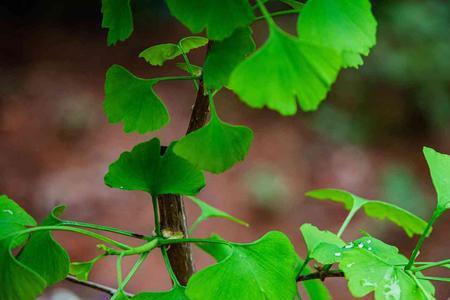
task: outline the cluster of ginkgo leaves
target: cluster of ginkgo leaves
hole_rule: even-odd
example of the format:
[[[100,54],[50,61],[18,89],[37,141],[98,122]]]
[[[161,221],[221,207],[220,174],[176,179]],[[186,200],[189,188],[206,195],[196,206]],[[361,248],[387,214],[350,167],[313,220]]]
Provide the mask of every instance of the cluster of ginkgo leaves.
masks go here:
[[[421,272],[434,267],[449,267],[450,259],[434,262],[417,262],[419,251],[434,223],[450,205],[450,157],[425,147],[424,152],[438,196],[437,207],[429,223],[397,206],[386,202],[365,199],[345,191],[328,189],[312,191],[306,194],[312,198],[343,203],[349,214],[337,234],[321,230],[308,223],[299,227],[309,252],[303,260],[298,256],[289,238],[281,232],[269,232],[256,242],[245,244],[228,241],[215,234],[207,238],[189,238],[179,233],[163,232],[160,227],[156,199],[162,194],[184,195],[200,208],[202,215],[191,225],[190,232],[194,232],[198,225],[209,218],[222,218],[247,226],[245,222],[195,197],[206,186],[204,172],[222,173],[246,157],[254,134],[248,127],[231,125],[220,119],[213,98],[223,87],[232,90],[251,107],[267,107],[285,115],[295,114],[299,105],[303,111],[315,110],[326,95],[341,68],[359,66],[375,42],[376,23],[368,0],[309,0],[305,3],[294,0],[279,0],[287,9],[273,12],[268,10],[269,0],[258,0],[254,3],[244,0],[213,1],[209,0],[165,0],[171,14],[196,35],[204,31],[206,36],[189,36],[175,43],[155,45],[144,50],[138,55],[155,67],[179,58],[183,61],[176,63],[183,75],[144,79],[136,76],[122,66],[114,65],[106,73],[104,110],[110,122],[123,124],[125,132],[146,133],[160,129],[170,122],[169,111],[152,87],[158,83],[175,80],[191,80],[198,91],[208,97],[211,110],[209,123],[165,147],[161,146],[158,137],[139,144],[112,163],[105,177],[105,184],[113,188],[147,192],[153,200],[155,224],[152,235],[142,235],[111,227],[61,219],[65,206],[57,206],[40,225],[15,202],[6,196],[0,196],[0,300],[34,300],[48,287],[70,276],[79,282],[87,282],[91,271],[97,262],[107,257],[116,257],[117,285],[111,299],[166,300],[215,300],[219,299],[266,300],[300,299],[299,282],[312,300],[332,299],[323,282],[326,277],[345,276],[351,293],[358,298],[373,292],[378,300],[435,300],[432,280],[449,281],[445,278],[428,277]],[[362,209],[368,217],[389,220],[404,229],[408,236],[420,235],[419,240],[409,259],[399,253],[398,249],[366,234],[354,241],[344,241],[342,235],[355,214]],[[173,283],[172,290],[131,295],[126,292],[127,285],[146,259],[155,249],[160,249]],[[192,275],[186,286],[180,284],[172,269],[166,248],[176,243],[194,243],[218,262]],[[131,0],[102,0],[103,27],[108,28],[108,44],[112,45],[129,37],[133,30]],[[71,262],[66,250],[52,238],[52,231],[73,232],[99,240],[99,255],[84,262]],[[297,35],[288,34],[276,24],[275,17],[288,14],[298,15]],[[269,28],[267,40],[258,48],[253,40],[251,25],[264,20]],[[209,49],[203,66],[192,65],[188,57],[191,51],[205,46]],[[136,248],[99,232],[108,232],[143,241]],[[121,262],[127,255],[138,258],[131,270],[124,276]],[[314,270],[309,265],[315,261]]]

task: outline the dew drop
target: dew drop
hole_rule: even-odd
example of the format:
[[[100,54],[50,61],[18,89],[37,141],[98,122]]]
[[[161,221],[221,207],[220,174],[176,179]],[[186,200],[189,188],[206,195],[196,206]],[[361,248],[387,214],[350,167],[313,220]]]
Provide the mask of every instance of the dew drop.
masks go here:
[[[336,257],[340,257],[342,254],[343,253],[337,252],[335,254]]]
[[[124,186],[121,186],[118,188],[123,189],[124,189]]]
[[[347,268],[351,268],[354,264],[355,263],[350,263],[346,265]]]
[[[346,245],[345,248],[348,249],[355,247],[354,246],[354,244],[352,243],[350,243]]]
[[[358,248],[363,248],[364,246],[364,244],[363,243],[359,243],[358,246]]]
[[[370,244],[372,242],[369,238],[369,240],[367,240],[367,243]]]
[[[372,247],[368,247],[368,250],[371,251],[372,249]]]
[[[5,210],[7,209],[3,210],[4,213],[9,213],[7,214],[13,215],[14,214],[13,211],[9,210]]]

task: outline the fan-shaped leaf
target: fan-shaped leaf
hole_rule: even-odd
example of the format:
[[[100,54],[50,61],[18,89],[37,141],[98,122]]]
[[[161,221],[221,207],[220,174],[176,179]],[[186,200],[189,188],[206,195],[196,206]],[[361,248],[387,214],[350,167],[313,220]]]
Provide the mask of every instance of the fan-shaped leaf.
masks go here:
[[[196,49],[204,46],[208,44],[209,40],[207,38],[199,36],[191,36],[183,38],[179,42],[179,44],[184,53],[187,53],[194,49]]]
[[[231,125],[220,120],[213,107],[210,121],[207,125],[189,134],[181,139],[174,147],[174,152],[178,155],[186,159],[200,169],[209,171],[213,173],[220,173],[230,168],[236,163],[244,159],[248,151],[253,138],[253,134],[252,130],[244,126],[237,126]]]
[[[111,46],[115,44],[119,41],[123,41],[130,37],[130,36],[133,31],[133,18],[130,5],[130,0],[102,0],[102,12],[103,16],[102,27],[108,29],[107,43]]]
[[[346,244],[343,240],[333,233],[328,231],[323,231],[312,225],[307,223],[302,225],[300,229],[308,249],[308,254],[311,255],[319,245],[323,243],[328,244],[334,245],[338,247],[342,247]]]
[[[166,0],[172,15],[174,16],[194,33],[198,33],[205,29],[209,38],[213,40],[221,40],[231,35],[236,28],[248,26],[253,21],[254,17],[250,4],[247,0],[209,1],[211,0]]]
[[[37,225],[35,220],[24,210],[15,202],[11,199],[4,195],[0,195],[0,239],[7,236],[12,233],[20,231],[26,228],[26,226],[33,226]],[[27,234],[22,236],[18,237],[14,240],[13,248],[23,242],[27,239]]]
[[[70,259],[65,249],[57,242],[53,238],[50,232],[46,231],[41,231],[33,234],[28,242],[22,250],[18,258],[19,261],[40,275],[46,281],[49,286],[65,279],[69,271]],[[51,214],[42,222],[41,226],[48,226],[57,225],[61,223],[58,217],[64,212],[65,206],[59,206],[52,210]]]
[[[292,245],[287,237],[279,232],[271,232],[252,244],[234,244],[230,256],[220,262],[197,273],[190,279],[186,291],[188,298],[192,300],[229,299],[252,300],[256,299],[279,300],[293,299],[296,294],[296,270],[299,264],[299,259]]]
[[[423,151],[430,170],[431,177],[438,197],[438,203],[437,205],[439,210],[445,210],[450,208],[450,155],[442,154],[430,148],[424,147]]]
[[[378,256],[366,249],[354,249],[345,253],[339,267],[343,270],[348,281],[348,285],[351,292],[355,297],[362,297],[374,291],[376,300],[430,300],[435,299],[430,291],[432,289],[434,294],[434,289],[428,281],[418,279],[411,273],[406,273],[401,266],[397,266],[387,261],[385,257]],[[402,256],[398,254],[392,254],[392,256]],[[388,257],[394,260],[399,260],[392,257]],[[429,291],[425,286],[428,286]]]
[[[153,91],[153,86],[158,82],[155,80],[148,80],[136,77],[123,67],[118,65],[113,65],[108,71],[106,75],[104,108],[110,122],[115,123],[122,121],[124,125],[125,132],[134,132],[144,133],[160,129],[168,123],[170,119],[167,109],[160,99]]]
[[[154,138],[148,142],[142,143],[134,147],[131,152],[124,152],[117,161],[110,165],[109,171],[105,176],[105,184],[111,187],[127,190],[138,190],[147,192],[155,196],[163,194],[171,194],[194,195],[198,193],[205,185],[205,180],[203,174],[187,161],[173,153],[174,142],[172,143],[162,157],[160,154],[160,143],[158,139]]]
[[[427,224],[423,219],[393,204],[381,201],[365,199],[348,192],[342,190],[330,189],[321,189],[319,190],[314,190],[306,193],[307,196],[321,200],[329,200],[342,203],[344,204],[346,209],[350,210],[354,207],[358,208],[363,207],[367,216],[379,219],[385,219],[385,218],[403,228],[409,237],[415,234],[421,235],[425,229]]]
[[[241,99],[251,107],[260,108],[266,106],[284,115],[292,115],[296,113],[298,102],[304,111],[315,110],[325,97],[331,85],[335,81],[341,64],[339,56],[333,50],[301,41],[283,31],[275,25],[270,25],[270,31],[268,40],[260,49],[236,67],[230,77],[229,87],[239,95]]]
[[[335,49],[342,55],[344,67],[355,67],[362,64],[361,55],[368,55],[370,48],[374,46],[376,42],[376,29],[377,23],[371,11],[371,5],[369,0],[308,0],[304,6],[300,15],[298,25],[299,39]]]
[[[232,253],[232,249],[229,245],[222,243],[197,243],[196,245],[205,252],[212,256],[212,257],[216,259],[217,263],[223,260],[228,257]],[[224,241],[218,234],[213,234],[208,238],[213,240]]]
[[[207,88],[214,89],[219,89],[223,86],[227,85],[231,74],[238,64],[244,60],[246,56],[255,51],[255,44],[252,37],[252,33],[250,28],[239,28],[234,31],[232,35],[222,41],[214,42],[209,51],[204,66],[204,83]]]
[[[165,61],[174,59],[175,58],[182,54],[182,53],[178,45],[170,43],[161,44],[150,47],[142,51],[139,55],[139,57],[144,59],[150,64],[156,66],[162,66]]]

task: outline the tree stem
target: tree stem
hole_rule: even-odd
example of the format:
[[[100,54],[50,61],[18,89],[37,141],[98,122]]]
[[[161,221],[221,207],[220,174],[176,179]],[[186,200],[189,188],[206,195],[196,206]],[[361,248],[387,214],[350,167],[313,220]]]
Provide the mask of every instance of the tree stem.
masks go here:
[[[184,237],[188,238],[187,219],[184,204],[180,195],[160,195],[158,198],[160,223],[162,232],[166,231],[182,233]],[[192,252],[190,244],[186,243],[172,245],[167,249],[167,253],[173,271],[180,284],[185,285],[194,272],[194,266],[192,256]],[[187,130],[187,134],[200,128],[206,124],[209,111],[209,100],[205,92],[202,78],[199,78],[197,95]],[[212,44],[208,43],[208,50]]]

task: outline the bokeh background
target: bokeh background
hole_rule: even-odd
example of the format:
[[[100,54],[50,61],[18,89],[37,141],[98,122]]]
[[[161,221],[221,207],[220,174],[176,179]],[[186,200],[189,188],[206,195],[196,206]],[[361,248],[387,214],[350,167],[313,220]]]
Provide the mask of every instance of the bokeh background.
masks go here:
[[[434,193],[421,149],[424,144],[450,154],[450,8],[446,0],[373,1],[374,12],[379,22],[378,43],[360,70],[344,70],[324,103],[317,112],[285,118],[272,111],[250,109],[228,91],[218,95],[218,110],[225,121],[249,126],[255,130],[255,140],[246,161],[220,176],[207,175],[208,184],[199,197],[249,222],[251,227],[247,228],[220,220],[212,220],[200,226],[195,235],[203,236],[212,231],[234,241],[253,241],[269,230],[280,230],[288,234],[302,256],[306,253],[298,229],[301,224],[310,222],[322,228],[336,231],[346,214],[340,205],[314,202],[303,195],[309,189],[323,187],[343,188],[368,198],[390,201],[410,210],[425,218],[429,217],[435,204]],[[163,42],[174,42],[190,33],[171,17],[162,0],[132,0],[136,29],[131,39],[112,48],[106,46],[106,31],[101,29],[100,1],[84,0],[2,0],[0,9],[0,193],[9,195],[39,219],[43,218],[54,205],[62,203],[69,205],[64,218],[109,225],[147,234],[152,232],[151,201],[144,193],[113,190],[102,184],[108,165],[122,152],[156,135],[165,143],[182,136],[185,132],[195,94],[191,82],[160,83],[155,89],[171,110],[172,122],[160,132],[143,136],[123,133],[120,125],[109,125],[102,111],[104,74],[110,65],[118,62],[144,78],[181,73],[170,63],[164,68],[151,67],[136,56],[146,47]],[[388,222],[369,220],[361,214],[356,217],[345,235],[347,239],[357,238],[360,228],[396,246],[408,255],[416,242]],[[162,260],[153,254],[129,286],[130,291],[167,289],[170,285]],[[421,254],[422,261],[446,259],[450,251],[448,214],[437,223]],[[106,295],[68,283],[62,283],[44,295],[41,300],[107,299]],[[97,255],[94,241],[69,234],[57,234],[58,238],[70,252],[73,261],[87,260]],[[114,258],[99,262],[90,279],[115,286]],[[330,279],[325,282],[337,299],[350,299],[343,279]],[[213,261],[195,249],[196,266],[200,269]],[[448,284],[438,284],[437,299],[448,299],[450,292]],[[292,32],[296,21],[292,15],[276,19]],[[265,23],[254,26],[257,41],[262,41],[266,33]],[[187,202],[190,223],[199,215],[198,208]],[[201,64],[205,50],[198,50],[192,54],[192,62]],[[446,275],[435,271],[434,275]]]

